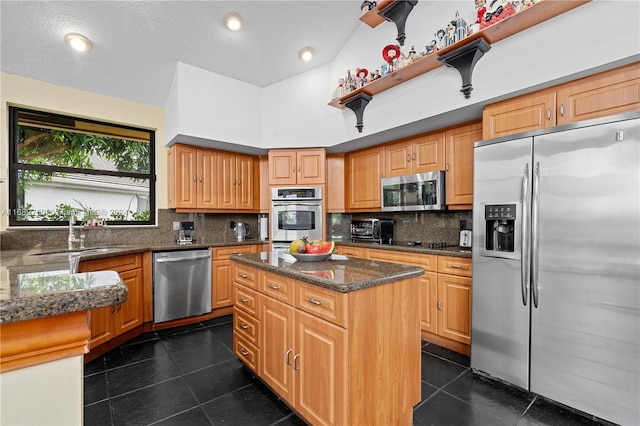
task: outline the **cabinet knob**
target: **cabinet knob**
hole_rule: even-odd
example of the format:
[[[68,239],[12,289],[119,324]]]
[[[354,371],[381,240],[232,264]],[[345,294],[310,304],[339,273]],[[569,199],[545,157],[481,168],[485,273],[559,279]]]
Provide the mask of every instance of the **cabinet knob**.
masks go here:
[[[547,108],[547,120],[550,121],[551,119],[551,108]]]
[[[560,116],[564,117],[564,104],[560,104],[560,109],[559,107],[560,112]]]
[[[438,300],[437,304],[437,308],[438,310],[442,310],[442,301],[440,300]]]
[[[201,175],[199,178],[200,183],[201,182],[203,181],[203,177]]]
[[[197,177],[195,174],[193,177],[193,181],[196,182],[197,182]]]
[[[412,155],[412,159],[415,160],[416,158],[416,156],[415,151]]]
[[[411,160],[410,154],[407,154],[407,162],[410,162]]]

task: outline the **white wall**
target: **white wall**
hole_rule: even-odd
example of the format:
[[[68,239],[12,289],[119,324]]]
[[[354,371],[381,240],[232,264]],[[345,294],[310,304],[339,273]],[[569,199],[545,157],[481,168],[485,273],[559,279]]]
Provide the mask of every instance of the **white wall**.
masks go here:
[[[207,126],[199,121],[218,113],[217,106],[210,105],[198,78],[205,82],[206,90],[216,89],[210,82],[216,76],[205,71],[192,75],[188,82],[194,90],[183,90],[178,86],[181,116],[185,110],[197,112],[189,123],[182,121],[179,131],[185,134],[197,133],[200,138],[236,142],[264,148],[311,146],[330,147],[449,112],[451,124],[456,124],[456,111],[473,104],[480,105],[500,97],[545,85],[612,66],[618,61],[640,56],[640,44],[637,25],[640,14],[640,1],[622,1],[595,0],[495,44],[479,61],[473,73],[473,91],[469,100],[460,92],[461,80],[458,71],[443,66],[375,96],[364,111],[364,129],[360,134],[355,127],[355,114],[348,109],[340,110],[327,105],[339,78],[359,67],[376,70],[383,62],[381,51],[385,45],[396,42],[396,26],[386,22],[373,29],[363,23],[330,65],[318,68],[266,88],[243,91],[243,104],[229,105],[224,114],[237,123],[244,113],[244,104],[262,96],[262,110],[254,113],[262,118],[262,129],[258,138],[255,134],[255,126],[217,127],[218,123]],[[424,1],[417,4],[406,22],[407,39],[403,50],[406,54],[413,44],[418,52],[431,40],[436,30],[445,26],[458,9],[468,22],[472,22],[475,12],[470,1]],[[180,78],[180,84],[188,80]],[[174,132],[168,133],[170,140]]]

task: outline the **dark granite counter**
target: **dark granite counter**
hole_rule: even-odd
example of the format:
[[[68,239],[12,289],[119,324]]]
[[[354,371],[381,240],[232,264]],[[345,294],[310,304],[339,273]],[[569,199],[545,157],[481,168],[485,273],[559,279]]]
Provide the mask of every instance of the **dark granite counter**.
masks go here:
[[[127,300],[127,288],[116,272],[110,271],[76,274],[77,262],[152,251],[185,250],[214,247],[223,247],[235,245],[264,244],[261,240],[247,240],[242,242],[218,242],[203,244],[179,245],[172,243],[166,243],[120,246],[109,245],[75,250],[70,251],[62,248],[21,250],[3,250],[0,254],[0,324],[68,313],[120,304]]]
[[[230,260],[246,265],[254,267],[334,291],[345,293],[418,276],[425,274],[423,268],[407,265],[354,258],[347,258],[343,256],[333,256],[347,260],[332,260],[333,258],[320,262],[310,262],[298,261],[290,262],[278,257],[276,251],[258,253],[233,255]]]
[[[375,243],[359,242],[355,242],[348,240],[341,241],[335,240],[335,243],[340,245],[384,250],[388,250],[408,252],[415,253],[432,254],[444,256],[452,256],[468,258],[472,258],[472,252],[469,250],[461,250],[456,246],[450,246],[440,249],[433,249],[423,246],[410,246],[406,244],[395,244],[391,245]]]

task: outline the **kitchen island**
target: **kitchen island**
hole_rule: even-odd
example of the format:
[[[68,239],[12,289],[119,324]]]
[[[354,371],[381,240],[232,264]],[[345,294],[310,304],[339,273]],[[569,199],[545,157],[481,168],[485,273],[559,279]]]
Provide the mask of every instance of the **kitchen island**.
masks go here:
[[[252,370],[295,411],[310,424],[347,425],[412,425],[414,405],[420,401],[421,356],[419,278],[425,272],[421,267],[339,256],[320,262],[287,261],[274,251],[232,256],[234,283],[234,351],[245,365]]]

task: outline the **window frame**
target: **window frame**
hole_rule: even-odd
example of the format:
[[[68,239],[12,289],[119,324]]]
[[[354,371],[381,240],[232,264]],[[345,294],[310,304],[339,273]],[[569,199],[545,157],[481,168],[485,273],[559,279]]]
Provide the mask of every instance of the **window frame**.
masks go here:
[[[9,227],[39,227],[48,226],[55,227],[68,226],[68,221],[22,221],[18,220],[17,192],[18,188],[18,173],[22,170],[30,170],[82,174],[102,176],[111,176],[128,178],[145,179],[149,181],[149,220],[108,221],[109,226],[156,226],[156,184],[157,180],[155,158],[155,130],[153,130],[92,119],[15,106],[9,106],[8,111],[9,115],[8,126],[9,162],[8,166],[9,172],[8,182],[9,186]],[[144,132],[149,134],[149,156],[150,166],[149,173],[125,172],[44,165],[19,163],[18,158],[18,145],[19,129],[18,116],[19,112],[35,113],[61,119],[78,120],[91,124],[106,125],[118,128]]]

